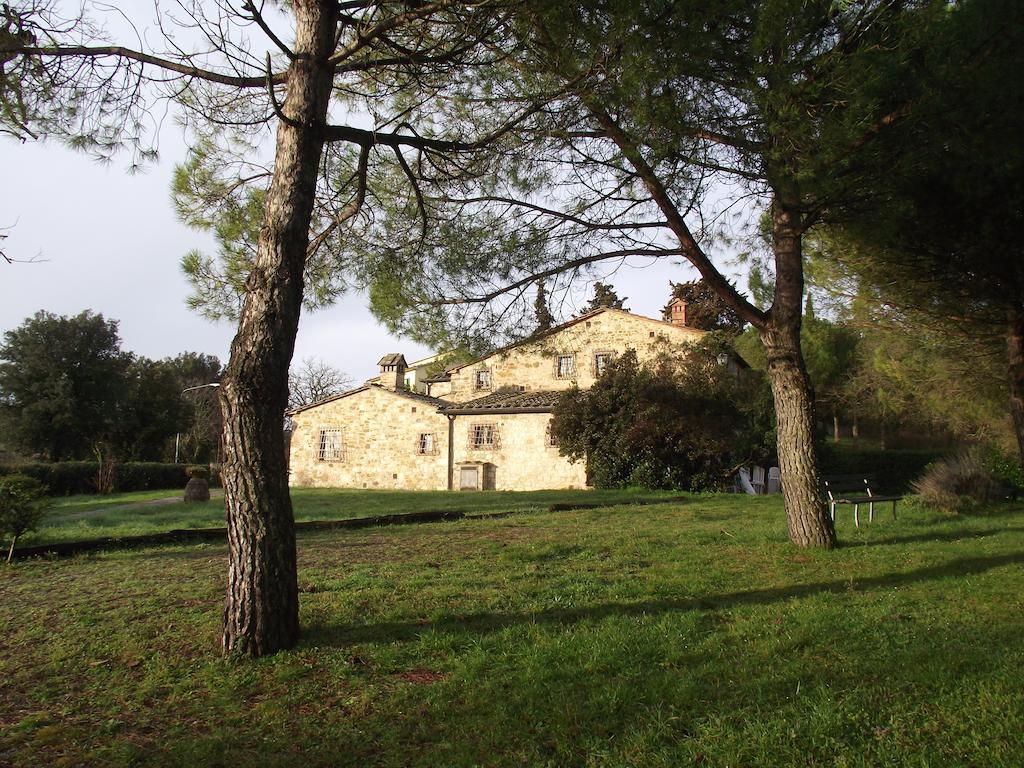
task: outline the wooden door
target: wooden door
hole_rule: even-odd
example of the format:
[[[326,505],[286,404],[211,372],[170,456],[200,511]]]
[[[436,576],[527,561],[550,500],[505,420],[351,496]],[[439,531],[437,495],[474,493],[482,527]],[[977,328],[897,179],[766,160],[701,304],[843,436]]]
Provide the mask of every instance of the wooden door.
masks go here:
[[[462,467],[460,471],[460,490],[477,490],[479,487],[478,476],[479,468],[474,465],[469,467]]]

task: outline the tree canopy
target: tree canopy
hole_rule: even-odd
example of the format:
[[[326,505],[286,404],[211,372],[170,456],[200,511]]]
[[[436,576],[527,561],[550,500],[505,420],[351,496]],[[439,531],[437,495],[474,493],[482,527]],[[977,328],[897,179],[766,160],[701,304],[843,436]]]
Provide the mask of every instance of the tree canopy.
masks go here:
[[[117,322],[105,320],[102,315],[86,311],[74,317],[61,317],[41,310],[17,328],[5,333],[0,355],[0,395],[17,443],[23,449],[51,460],[87,458],[97,441],[111,440],[119,428],[120,406],[127,394],[130,357],[122,352]]]
[[[742,332],[745,322],[736,310],[732,307],[702,279],[681,283],[670,282],[671,292],[671,299],[679,298],[687,302],[686,315],[687,325],[703,330],[712,331],[723,331],[734,335]],[[671,309],[667,304],[662,311],[662,316],[666,321],[671,319]]]
[[[585,308],[584,313],[607,307],[617,309],[626,309],[624,305],[628,298],[620,298],[612,285],[597,281],[593,285],[594,294]]]
[[[0,352],[0,406],[17,446],[25,453],[49,460],[90,459],[99,447],[119,460],[161,461],[173,458],[175,433],[185,434],[185,458],[215,458],[217,417],[207,409],[201,409],[201,399],[183,400],[182,389],[217,380],[221,363],[213,356],[188,353],[157,362],[122,350],[117,321],[86,311],[70,318],[41,311],[7,334]]]
[[[352,385],[352,379],[341,371],[316,358],[305,358],[298,365],[294,365],[289,375],[289,408],[297,408],[309,405],[344,391]]]
[[[958,23],[939,26],[935,44],[924,51],[929,63],[921,72],[921,93],[907,116],[892,128],[902,150],[880,155],[869,184],[870,199],[862,206],[847,210],[824,240],[826,257],[844,263],[847,270],[893,305],[917,327],[928,323],[982,344],[995,337],[1004,348],[1011,415],[1014,419],[1019,459],[1024,463],[1024,230],[1024,90],[1019,75],[1024,68],[1024,7],[1005,0],[974,0],[949,11]]]

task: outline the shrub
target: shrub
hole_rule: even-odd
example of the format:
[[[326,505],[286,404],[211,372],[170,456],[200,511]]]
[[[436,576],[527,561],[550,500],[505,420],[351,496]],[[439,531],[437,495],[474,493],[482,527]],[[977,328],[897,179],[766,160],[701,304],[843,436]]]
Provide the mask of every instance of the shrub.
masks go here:
[[[200,465],[192,465],[187,467],[186,474],[189,478],[196,478],[206,480],[210,478],[210,472],[208,467]]]
[[[122,492],[140,490],[175,489],[183,488],[187,478],[185,466],[181,464],[150,462],[133,462],[116,465],[114,473],[114,486],[116,490]]]
[[[977,456],[965,452],[939,461],[929,466],[921,477],[911,485],[921,502],[944,511],[956,513],[967,511],[976,506],[992,502],[1004,497],[1006,488],[983,464]]]
[[[36,479],[47,486],[54,497],[77,494],[91,494],[96,492],[96,479],[101,465],[97,462],[75,461],[71,462],[40,463],[0,466],[0,474],[19,473]],[[186,467],[182,464],[150,462],[132,462],[115,465],[113,475],[113,491],[121,492],[183,488],[187,480]],[[210,486],[217,486],[219,478],[216,471],[210,479]]]
[[[978,449],[976,453],[982,465],[1000,481],[1017,494],[1024,492],[1024,467],[1022,467],[1017,454],[1007,452],[995,447],[987,446]]]
[[[16,474],[0,477],[0,535],[10,538],[10,545],[7,556],[7,563],[11,561],[16,543],[19,537],[37,528],[48,506],[46,498],[48,491],[46,486],[33,478],[23,475]]]
[[[721,488],[738,465],[766,454],[772,431],[770,409],[762,407],[767,389],[759,379],[744,377],[737,379],[719,359],[722,350],[712,340],[688,349],[684,357],[668,355],[642,366],[631,349],[610,363],[590,390],[571,389],[564,393],[555,409],[551,430],[561,453],[575,460],[586,460],[591,481],[598,488],[636,486],[665,489],[712,490]]]
[[[7,466],[0,466],[0,474],[15,473],[32,477],[48,487],[51,495],[59,496],[91,493],[95,492],[94,482],[100,465],[94,461],[69,461],[50,463],[30,463]]]

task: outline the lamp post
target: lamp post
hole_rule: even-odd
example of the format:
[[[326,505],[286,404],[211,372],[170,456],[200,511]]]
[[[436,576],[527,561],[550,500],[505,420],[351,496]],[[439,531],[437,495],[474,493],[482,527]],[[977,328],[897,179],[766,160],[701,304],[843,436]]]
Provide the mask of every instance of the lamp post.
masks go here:
[[[217,382],[211,383],[185,388],[181,391],[180,396],[183,396],[185,393],[202,389],[211,388],[219,388],[221,385]],[[175,456],[174,463],[179,463],[179,454],[180,432],[176,432],[175,451]]]

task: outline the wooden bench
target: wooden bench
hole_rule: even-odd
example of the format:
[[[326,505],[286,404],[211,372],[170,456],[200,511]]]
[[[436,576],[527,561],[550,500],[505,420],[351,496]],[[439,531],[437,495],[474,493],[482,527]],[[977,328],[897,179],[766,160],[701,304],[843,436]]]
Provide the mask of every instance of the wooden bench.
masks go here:
[[[896,520],[896,503],[904,497],[900,495],[879,495],[873,492],[871,487],[875,482],[872,475],[837,475],[823,477],[823,495],[829,503],[831,518],[835,520],[837,505],[844,504],[853,505],[855,526],[859,527],[859,506],[867,504],[869,509],[869,522],[874,521],[874,504],[882,502],[892,502],[892,516]]]

